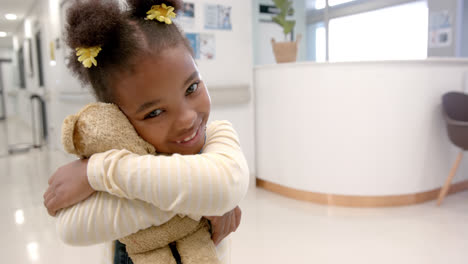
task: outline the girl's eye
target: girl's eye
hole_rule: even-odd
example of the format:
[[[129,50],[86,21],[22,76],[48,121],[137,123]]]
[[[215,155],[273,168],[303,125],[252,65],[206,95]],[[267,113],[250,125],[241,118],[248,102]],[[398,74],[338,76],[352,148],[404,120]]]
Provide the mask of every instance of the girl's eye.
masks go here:
[[[144,119],[153,118],[158,116],[162,114],[163,112],[163,110],[159,109],[157,109],[153,111],[147,115],[146,115]]]
[[[189,95],[197,91],[198,87],[198,84],[200,83],[195,83],[191,85],[186,91],[185,95]]]

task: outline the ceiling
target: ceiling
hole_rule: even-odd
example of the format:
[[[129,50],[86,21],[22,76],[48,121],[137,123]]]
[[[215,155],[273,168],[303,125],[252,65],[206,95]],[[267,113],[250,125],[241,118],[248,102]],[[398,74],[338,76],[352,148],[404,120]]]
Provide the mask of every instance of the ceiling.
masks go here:
[[[10,35],[4,38],[0,38],[0,48],[12,48],[13,46],[11,34],[15,32],[21,24],[25,16],[36,1],[49,1],[47,0],[0,0],[0,30],[9,33]],[[7,13],[12,13],[18,16],[17,20],[13,21],[10,21],[5,18],[5,14],[9,14]]]

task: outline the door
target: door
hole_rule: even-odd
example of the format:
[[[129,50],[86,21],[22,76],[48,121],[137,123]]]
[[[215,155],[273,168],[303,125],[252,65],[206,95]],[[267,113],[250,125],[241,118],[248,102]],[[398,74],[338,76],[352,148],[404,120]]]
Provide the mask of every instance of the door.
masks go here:
[[[2,65],[3,61],[1,59],[0,62],[0,120],[5,120],[6,118],[6,111],[5,100],[5,96],[3,78]]]

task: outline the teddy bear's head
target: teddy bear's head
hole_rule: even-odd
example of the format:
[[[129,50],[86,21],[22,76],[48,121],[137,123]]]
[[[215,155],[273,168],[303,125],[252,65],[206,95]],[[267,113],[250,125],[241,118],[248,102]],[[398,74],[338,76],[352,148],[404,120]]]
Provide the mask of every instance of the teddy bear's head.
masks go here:
[[[132,152],[140,155],[151,154],[155,154],[156,151],[154,146],[142,139],[138,134],[127,118],[116,105],[104,103],[91,103],[84,107],[78,114],[68,116],[64,121],[62,127],[62,143],[66,151],[72,154],[75,154],[83,158],[89,158],[92,154],[104,152],[111,149],[126,149]]]

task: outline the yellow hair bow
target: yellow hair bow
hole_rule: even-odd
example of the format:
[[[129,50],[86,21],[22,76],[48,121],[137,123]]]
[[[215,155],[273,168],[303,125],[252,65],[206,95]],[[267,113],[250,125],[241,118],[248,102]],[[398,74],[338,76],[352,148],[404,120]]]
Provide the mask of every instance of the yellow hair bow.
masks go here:
[[[76,51],[76,56],[78,56],[78,61],[82,63],[86,68],[90,68],[93,66],[91,65],[97,66],[97,62],[95,58],[101,50],[101,46],[94,46],[96,47],[84,48],[77,48]]]
[[[176,18],[176,14],[172,11],[174,11],[174,7],[165,5],[164,3],[160,5],[153,5],[149,11],[147,12],[147,16],[144,20],[153,20],[155,19],[161,22],[168,24],[172,24],[172,18]]]

